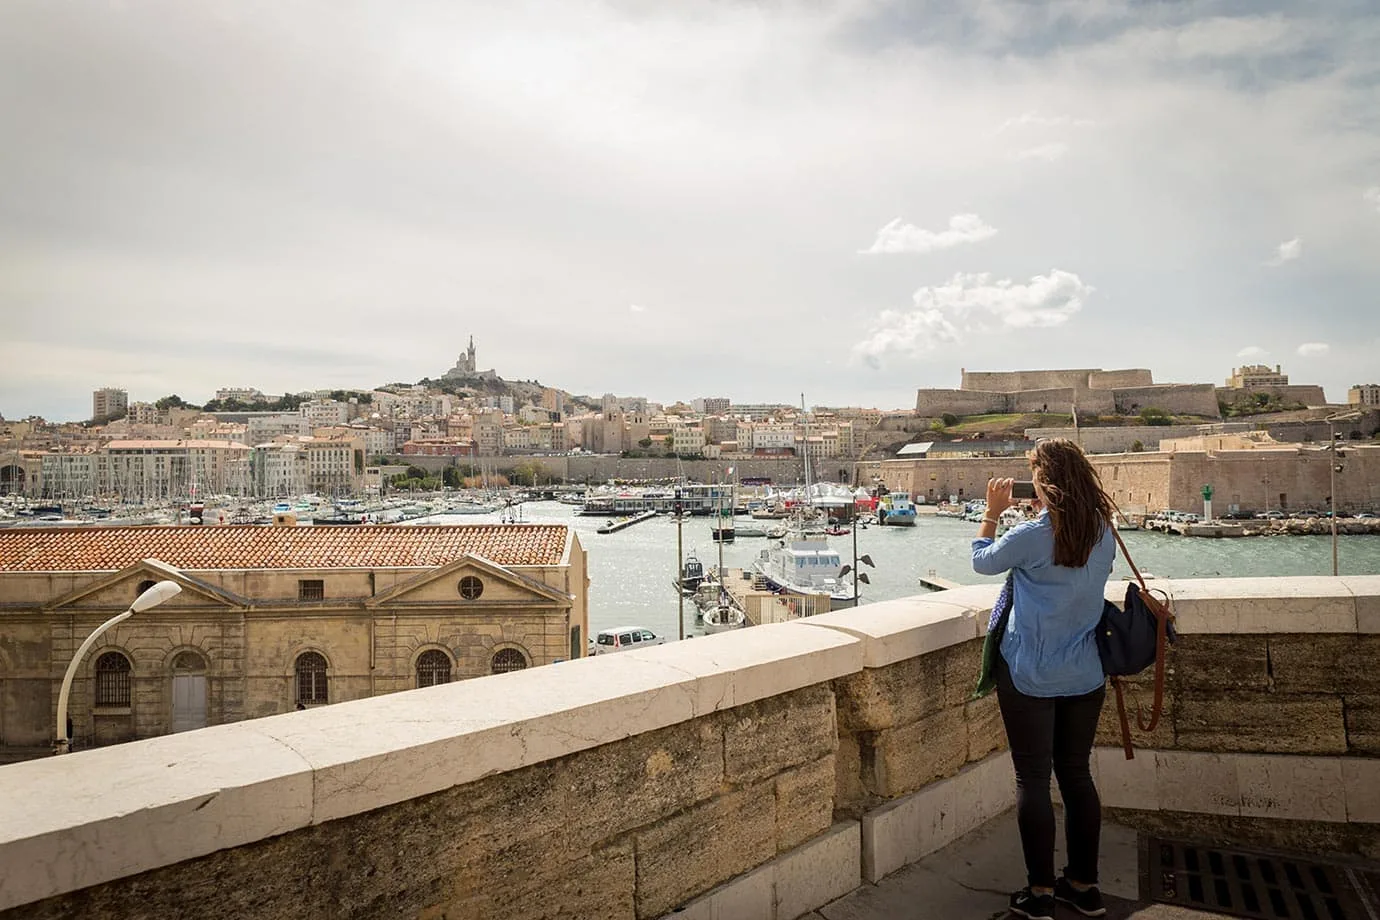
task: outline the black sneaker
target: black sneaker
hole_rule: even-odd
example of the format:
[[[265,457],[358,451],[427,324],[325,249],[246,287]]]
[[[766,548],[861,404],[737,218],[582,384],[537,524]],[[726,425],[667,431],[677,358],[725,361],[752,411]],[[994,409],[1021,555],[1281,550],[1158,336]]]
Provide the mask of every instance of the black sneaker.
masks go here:
[[[1055,901],[1052,895],[1035,895],[1028,886],[1010,896],[1010,912],[1030,920],[1054,920]]]
[[[1101,917],[1107,912],[1099,889],[1095,886],[1082,891],[1075,889],[1066,878],[1061,877],[1056,882],[1053,898],[1072,907],[1084,916],[1093,917]]]

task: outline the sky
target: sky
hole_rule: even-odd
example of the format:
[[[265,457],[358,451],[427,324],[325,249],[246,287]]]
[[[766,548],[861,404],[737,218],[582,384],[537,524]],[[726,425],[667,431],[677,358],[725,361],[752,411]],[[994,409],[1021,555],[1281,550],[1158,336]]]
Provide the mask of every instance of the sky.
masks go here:
[[[463,0],[6,1],[0,21],[0,416],[89,417],[93,388],[118,385],[143,402],[174,393],[199,403],[224,386],[252,386],[270,394],[415,381],[444,374],[474,335],[480,367],[582,394],[644,396],[663,403],[722,395],[738,401],[911,408],[917,387],[958,387],[960,370],[1149,367],[1157,382],[1220,384],[1241,363],[1279,364],[1295,383],[1320,383],[1340,403],[1348,386],[1380,377],[1380,9],[1370,0],[1283,3],[1272,0],[972,0],[770,0],[467,2]]]

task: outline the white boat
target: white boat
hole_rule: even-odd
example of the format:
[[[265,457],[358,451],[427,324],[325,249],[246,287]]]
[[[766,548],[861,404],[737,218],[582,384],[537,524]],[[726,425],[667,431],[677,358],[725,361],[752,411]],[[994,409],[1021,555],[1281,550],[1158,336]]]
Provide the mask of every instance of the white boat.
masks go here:
[[[764,579],[774,591],[796,595],[828,594],[830,598],[830,609],[852,608],[855,599],[852,585],[838,577],[843,563],[838,553],[831,548],[824,537],[797,533],[761,551],[752,565],[752,572]]]
[[[1133,531],[1141,529],[1138,525],[1130,521],[1124,517],[1118,512],[1114,512],[1113,517],[1113,523],[1116,530],[1121,531]]]
[[[998,522],[998,530],[1003,533],[1007,530],[1027,520],[1026,516],[1022,510],[1013,506],[1006,509],[999,515]]]
[[[740,537],[767,537],[771,528],[760,521],[748,519],[737,519],[734,523],[735,536]]]
[[[703,629],[706,634],[718,633],[745,626],[746,618],[743,611],[733,606],[726,604],[720,604],[705,611],[703,615]]]
[[[877,518],[880,525],[887,526],[908,526],[913,527],[916,523],[917,511],[909,496],[903,493],[889,493],[881,498],[877,510]]]

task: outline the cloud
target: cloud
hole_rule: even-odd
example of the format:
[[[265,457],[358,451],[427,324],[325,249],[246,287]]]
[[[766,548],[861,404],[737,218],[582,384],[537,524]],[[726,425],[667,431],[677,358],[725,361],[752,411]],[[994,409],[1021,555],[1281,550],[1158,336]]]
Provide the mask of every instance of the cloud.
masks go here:
[[[630,304],[630,312],[635,313],[642,313],[647,309],[643,306],[638,304]]]
[[[880,369],[884,356],[893,353],[914,357],[942,345],[958,344],[970,333],[993,333],[1019,329],[1062,327],[1080,309],[1094,289],[1073,272],[1052,269],[1049,274],[1033,276],[1027,283],[1016,283],[1008,279],[994,280],[990,274],[957,274],[944,285],[918,288],[913,297],[915,309],[910,311],[885,310],[880,314],[864,339],[853,346],[852,356],[872,367]]]
[[[997,134],[1009,129],[1032,126],[1047,127],[1085,127],[1097,124],[1094,120],[1063,115],[1045,116],[1033,109],[1013,118],[1009,118],[998,128]]]
[[[1252,345],[1241,349],[1236,354],[1237,359],[1259,359],[1268,356],[1269,352],[1265,349],[1258,346]]]
[[[1329,353],[1330,347],[1327,343],[1310,342],[1301,344],[1297,350],[1297,354],[1302,357],[1308,358],[1325,356]]]
[[[1015,154],[1015,159],[1021,160],[1036,159],[1052,162],[1062,158],[1069,150],[1068,145],[1058,142],[1053,142],[1021,150]]]
[[[904,253],[925,253],[983,241],[997,234],[997,230],[987,224],[977,214],[958,214],[950,217],[948,229],[935,232],[909,224],[903,224],[901,218],[896,218],[878,231],[876,239],[869,249],[858,251],[863,254]]]
[[[1377,211],[1380,211],[1380,186],[1374,186],[1365,190],[1362,195],[1364,201],[1375,207]]]
[[[1291,261],[1297,260],[1302,254],[1302,240],[1298,236],[1290,240],[1280,243],[1276,248],[1276,255],[1266,264],[1270,266],[1278,266]]]

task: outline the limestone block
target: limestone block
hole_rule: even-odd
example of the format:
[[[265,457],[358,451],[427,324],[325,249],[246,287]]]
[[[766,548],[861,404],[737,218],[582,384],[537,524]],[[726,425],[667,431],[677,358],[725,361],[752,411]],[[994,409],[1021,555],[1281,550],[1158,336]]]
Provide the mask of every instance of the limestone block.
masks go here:
[[[822,907],[858,887],[861,879],[860,850],[860,825],[855,820],[836,824],[820,837],[780,857],[775,864],[775,903],[773,916],[778,920],[793,920],[812,910]],[[745,916],[724,914],[724,918]]]
[[[953,840],[976,829],[1014,805],[1016,793],[1014,768],[1008,755],[1002,753],[992,755],[977,763],[966,766],[955,776],[940,783],[953,789]],[[927,855],[947,845],[948,841],[934,834],[927,828],[921,828],[921,851]]]
[[[1157,780],[1157,763],[1156,752],[1152,750],[1138,751],[1133,759],[1127,761],[1121,747],[1095,747],[1093,755],[1097,776],[1097,786],[1103,803],[1108,807],[1153,810],[1160,808]]]
[[[1187,692],[1180,694],[1174,719],[1177,744],[1180,749],[1222,752],[1294,753],[1340,754],[1346,752],[1347,740],[1341,699],[1336,697],[1229,691]]]
[[[1146,733],[1139,729],[1137,705],[1148,720],[1153,702],[1153,678],[1143,674],[1137,678],[1124,680],[1123,694],[1133,743],[1137,748],[1168,749],[1175,747],[1174,724],[1174,697],[1171,686],[1167,686],[1162,701],[1162,711],[1160,721],[1152,732]],[[1122,742],[1115,695],[1112,685],[1108,683],[1106,696],[1102,707],[1095,744],[1120,748]]]
[[[1173,599],[1177,629],[1181,634],[1204,633],[1227,634],[1256,633],[1332,633],[1355,632],[1357,623],[1355,598],[1345,585],[1328,577],[1290,577],[1262,579],[1242,578],[1174,580],[1161,580],[1153,587],[1166,589]]]
[[[514,920],[543,920],[568,917],[587,917],[611,920],[632,920],[636,916],[634,908],[635,860],[632,842],[625,841],[576,858],[544,862],[540,859],[532,863],[496,872],[456,888],[438,904],[430,905],[434,915],[440,917],[502,917]],[[383,905],[369,904],[375,909],[352,911],[356,915],[367,914],[401,916],[401,912],[378,910]]]
[[[912,723],[881,732],[877,735],[874,782],[872,788],[884,797],[891,798],[916,790],[938,779],[953,775],[967,760],[967,736],[963,707],[953,707]]]
[[[792,849],[827,829],[833,821],[836,761],[832,753],[819,760],[776,776],[775,785],[777,817],[777,851],[782,852]]]
[[[993,751],[1004,750],[1008,745],[996,695],[992,693],[982,699],[966,703],[964,707],[964,720],[967,726],[967,761],[971,763],[982,760]]]
[[[1343,697],[1348,748],[1351,753],[1380,754],[1380,695],[1354,695],[1348,694]]]
[[[843,731],[839,737],[836,753],[835,784],[835,809],[841,814],[855,816],[874,798],[864,785],[864,775],[871,776],[870,768],[865,774],[862,762],[862,745],[867,747],[869,763],[871,762],[873,738],[871,733],[857,734]]]
[[[1349,822],[1380,824],[1380,760],[1372,758],[1358,758],[1350,757],[1341,759],[1342,781],[1346,806],[1346,817]]]
[[[879,730],[917,720],[949,706],[959,706],[970,698],[980,667],[981,641],[973,640],[880,668],[869,668],[836,681],[840,724],[848,730]]]
[[[1242,815],[1278,819],[1344,822],[1347,818],[1341,759],[1331,757],[1279,756],[1242,754],[1235,756]]]
[[[1354,595],[1356,604],[1358,632],[1369,634],[1380,633],[1380,575],[1366,575],[1364,576],[1343,576],[1338,580]]]
[[[1280,691],[1346,694],[1380,694],[1380,635],[1349,634],[1336,636],[1316,635],[1271,636],[1269,642],[1270,656],[1275,686]]]
[[[1241,797],[1235,756],[1230,754],[1214,754],[1192,751],[1148,752],[1144,759],[1155,763],[1155,793],[1161,810],[1227,815],[1240,815]],[[1111,765],[1105,760],[1100,765],[1105,769]]]
[[[638,916],[659,916],[685,900],[767,861],[776,854],[776,807],[772,781],[720,796],[636,833],[637,873],[636,903]]]
[[[814,760],[835,749],[837,738],[833,692],[828,685],[821,684],[734,708],[724,715],[724,764],[726,781],[733,783],[750,783],[778,773],[787,768]]]
[[[1167,659],[1173,685],[1184,690],[1266,690],[1269,686],[1269,650],[1266,636],[1208,635],[1191,634],[1182,636],[1172,648]],[[1137,676],[1137,684],[1148,684],[1151,672]]]

